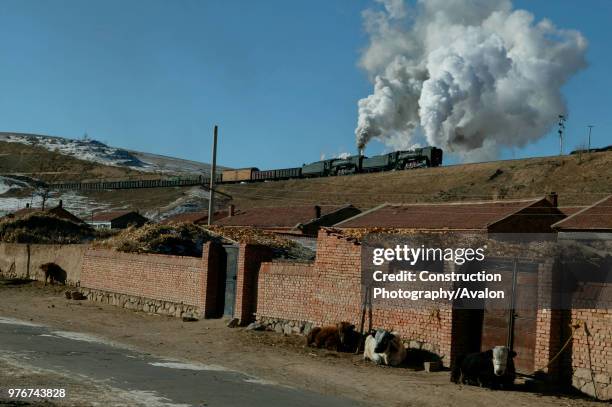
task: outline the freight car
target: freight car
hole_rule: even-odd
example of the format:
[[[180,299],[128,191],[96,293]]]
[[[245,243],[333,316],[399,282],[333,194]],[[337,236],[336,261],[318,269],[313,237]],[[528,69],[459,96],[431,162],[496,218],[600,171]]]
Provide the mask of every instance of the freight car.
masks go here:
[[[252,174],[252,178],[251,180],[255,181],[278,180],[282,180],[294,178],[300,178],[302,173],[302,168],[298,167],[294,168],[289,168],[273,170],[256,171]]]
[[[253,179],[253,175],[259,171],[259,169],[254,167],[250,167],[248,168],[237,169],[231,170],[224,170],[222,173],[222,179],[221,177],[223,183],[230,183],[250,181]]]

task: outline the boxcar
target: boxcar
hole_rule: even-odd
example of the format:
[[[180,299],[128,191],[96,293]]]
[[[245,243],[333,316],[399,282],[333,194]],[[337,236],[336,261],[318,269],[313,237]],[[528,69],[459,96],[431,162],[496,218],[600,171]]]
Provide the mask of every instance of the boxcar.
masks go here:
[[[301,175],[301,168],[297,167],[298,168],[289,168],[273,170],[256,171],[252,173],[252,180],[258,181],[271,180],[279,180],[295,178],[299,178]]]
[[[238,169],[230,170],[223,170],[222,175],[222,182],[234,182],[251,181],[253,173],[259,171],[258,168],[252,167],[247,168]]]

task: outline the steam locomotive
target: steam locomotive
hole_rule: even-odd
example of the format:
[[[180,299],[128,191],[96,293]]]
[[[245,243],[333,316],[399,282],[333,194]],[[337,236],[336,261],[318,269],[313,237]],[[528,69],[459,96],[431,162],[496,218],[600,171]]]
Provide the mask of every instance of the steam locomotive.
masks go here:
[[[323,160],[304,165],[300,167],[261,171],[256,168],[247,168],[232,170],[223,170],[221,177],[221,182],[226,183],[280,180],[296,178],[308,178],[347,175],[359,173],[365,173],[419,168],[426,167],[435,167],[442,164],[443,151],[435,147],[425,147],[406,151],[397,151],[385,154],[368,157],[361,154],[342,158]]]

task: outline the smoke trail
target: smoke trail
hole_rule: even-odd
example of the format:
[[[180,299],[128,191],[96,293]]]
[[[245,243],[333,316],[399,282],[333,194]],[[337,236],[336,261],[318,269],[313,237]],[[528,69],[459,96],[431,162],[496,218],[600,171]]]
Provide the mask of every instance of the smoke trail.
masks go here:
[[[417,134],[422,133],[428,143],[457,153],[465,159],[472,160],[495,157],[502,146],[522,146],[546,134],[554,124],[559,114],[566,114],[566,106],[560,88],[572,75],[585,66],[586,39],[577,31],[557,29],[548,19],[536,22],[532,14],[524,10],[513,10],[511,0],[419,0],[414,8],[408,9],[402,0],[375,0],[385,6],[380,10],[366,10],[363,14],[365,27],[371,41],[363,53],[360,63],[375,83],[373,93],[358,102],[359,117],[356,131],[357,145],[362,148],[374,137],[395,148],[405,148],[415,144]]]

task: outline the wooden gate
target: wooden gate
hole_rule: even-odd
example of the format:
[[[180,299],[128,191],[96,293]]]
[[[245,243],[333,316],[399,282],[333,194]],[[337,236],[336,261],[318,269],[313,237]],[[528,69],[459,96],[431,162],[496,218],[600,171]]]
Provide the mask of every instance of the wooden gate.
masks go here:
[[[485,305],[483,320],[481,346],[482,351],[490,349],[495,346],[506,345],[518,353],[514,360],[517,372],[531,375],[534,371],[537,316],[538,270],[538,264],[517,259],[497,258],[495,259],[487,259],[487,273],[501,273],[504,291],[512,297],[507,300],[507,309],[494,308]]]
[[[225,245],[223,246],[225,253],[225,280],[223,314],[225,316],[233,317],[234,313],[236,298],[236,288],[237,272],[238,252],[239,248],[237,246],[229,245]]]

